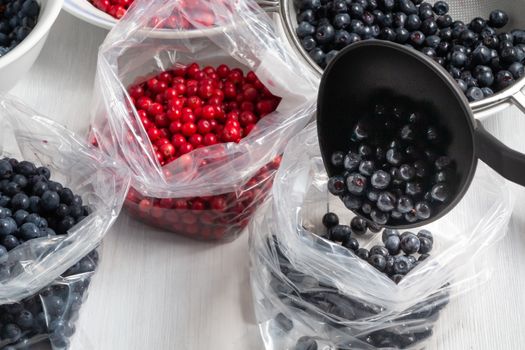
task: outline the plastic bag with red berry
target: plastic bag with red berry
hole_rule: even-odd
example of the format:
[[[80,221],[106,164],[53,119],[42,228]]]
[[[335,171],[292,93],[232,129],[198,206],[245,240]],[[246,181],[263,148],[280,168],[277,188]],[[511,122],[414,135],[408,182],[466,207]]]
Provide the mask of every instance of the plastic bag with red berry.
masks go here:
[[[328,179],[318,145],[316,125],[310,125],[290,141],[284,153],[281,167],[276,175],[272,198],[250,224],[250,238],[251,278],[257,319],[266,350],[329,349],[347,350],[414,349],[433,348],[440,338],[432,340],[432,334],[450,330],[446,327],[456,322],[463,295],[487,281],[494,269],[489,249],[505,236],[513,208],[511,192],[504,179],[484,164],[480,163],[471,186],[463,198],[451,212],[429,225],[402,230],[384,229],[355,216],[338,197],[330,195],[327,189]]]
[[[55,349],[68,348],[69,339],[75,331],[74,325],[91,279],[98,263],[97,247],[119,214],[130,184],[130,175],[125,166],[105,155],[93,146],[84,143],[70,131],[24,106],[21,102],[5,97],[0,97],[0,349],[25,349],[42,342],[48,343]]]
[[[125,205],[137,217],[155,226],[199,239],[232,239],[244,228],[257,207],[268,194],[286,142],[312,119],[315,106],[316,78],[284,45],[273,30],[270,18],[252,1],[163,0],[159,1],[138,1],[110,33],[100,49],[97,73],[91,139],[111,157],[122,158],[133,173],[132,187]],[[167,37],[160,37],[151,25],[153,20],[161,23],[172,16],[175,7],[182,24]],[[187,31],[188,23],[195,29]]]

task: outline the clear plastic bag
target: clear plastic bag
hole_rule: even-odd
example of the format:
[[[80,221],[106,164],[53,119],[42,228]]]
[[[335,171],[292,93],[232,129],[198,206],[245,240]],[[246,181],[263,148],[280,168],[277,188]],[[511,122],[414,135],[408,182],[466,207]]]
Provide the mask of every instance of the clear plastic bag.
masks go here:
[[[338,199],[329,197],[326,188],[327,178],[319,151],[315,126],[311,125],[291,140],[284,154],[282,163],[274,182],[273,197],[263,215],[256,218],[250,226],[251,274],[257,316],[267,349],[310,349],[314,340],[321,350],[326,345],[330,349],[424,348],[424,342],[433,332],[433,325],[450,299],[480,284],[490,276],[490,267],[483,264],[483,252],[505,235],[513,206],[510,192],[504,180],[484,164],[480,163],[473,183],[464,198],[450,214],[426,227],[434,235],[434,248],[429,257],[420,263],[397,284],[384,274],[346,248],[323,238],[321,219],[329,204],[330,211],[340,214],[341,223],[349,223],[353,216]],[[381,240],[381,233],[358,238],[361,247],[369,248]],[[296,342],[303,336],[310,336],[315,339],[304,338],[296,348]]]
[[[234,237],[246,218],[238,213],[245,212],[245,207],[254,207],[268,193],[275,167],[287,141],[304,127],[312,117],[315,105],[317,78],[285,47],[272,28],[271,19],[252,1],[221,1],[192,0],[195,6],[214,15],[214,28],[200,22],[200,11],[192,12],[189,6],[178,6],[182,0],[164,0],[160,1],[138,1],[128,13],[110,33],[100,49],[92,121],[92,138],[109,156],[123,158],[133,174],[132,186],[136,191],[127,202],[128,206],[142,213],[140,217],[166,229],[200,238]],[[237,143],[222,143],[197,149],[163,166],[159,162],[127,90],[131,85],[165,71],[194,63],[216,67],[222,64],[255,72],[260,81],[275,95],[282,98],[276,110],[260,119],[253,130]],[[184,25],[171,32],[171,37],[156,35],[155,27],[151,28],[152,19],[161,22],[173,14],[179,8],[177,15],[196,29],[187,32]],[[191,210],[193,202],[219,195],[227,201],[226,208],[217,211],[205,206],[203,210]],[[180,218],[187,216],[183,210],[189,211],[186,226],[173,228],[173,215]],[[197,230],[216,231],[211,236],[194,234],[196,221],[200,225]],[[179,199],[187,199],[187,207],[179,208],[172,205]],[[216,224],[211,227],[206,224],[210,217]],[[250,193],[255,188],[261,193]],[[258,180],[263,172],[264,180]],[[172,199],[161,203],[161,199]]]
[[[66,235],[49,236],[28,240],[8,252],[7,259],[0,264],[0,310],[7,308],[19,308],[22,300],[35,300],[34,307],[38,309],[37,300],[42,304],[47,328],[55,318],[70,312],[73,300],[63,295],[58,309],[49,313],[51,303],[46,307],[46,288],[55,285],[62,285],[66,289],[76,290],[82,284],[82,295],[87,285],[87,281],[95,268],[98,257],[95,250],[119,213],[130,183],[130,176],[125,166],[106,156],[94,147],[84,144],[70,131],[24,106],[21,102],[3,96],[0,100],[0,125],[1,135],[0,144],[1,156],[25,160],[50,169],[52,180],[65,184],[76,194],[81,196],[85,205],[90,207],[91,213],[68,231]],[[36,335],[24,329],[17,341],[30,344],[43,338],[49,338],[50,330],[46,328]],[[0,348],[14,342],[5,337],[5,327],[12,319],[7,313],[1,312]],[[57,343],[56,348],[63,348]]]

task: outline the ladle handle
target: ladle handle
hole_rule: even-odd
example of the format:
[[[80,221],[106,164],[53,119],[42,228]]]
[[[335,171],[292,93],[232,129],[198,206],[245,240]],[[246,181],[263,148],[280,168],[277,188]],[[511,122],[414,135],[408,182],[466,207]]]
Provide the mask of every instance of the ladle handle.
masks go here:
[[[480,122],[476,119],[476,144],[478,157],[505,178],[513,182],[522,186],[525,186],[525,155],[508,147],[486,130]]]

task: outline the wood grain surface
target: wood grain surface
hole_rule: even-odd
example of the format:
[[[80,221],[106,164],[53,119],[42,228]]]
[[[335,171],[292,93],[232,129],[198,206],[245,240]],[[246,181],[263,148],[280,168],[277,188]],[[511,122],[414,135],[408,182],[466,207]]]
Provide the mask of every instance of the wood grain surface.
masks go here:
[[[219,244],[196,242],[148,227],[123,213],[104,241],[101,264],[89,292],[89,298],[82,310],[72,349],[119,350],[262,350],[252,308],[248,269],[247,232],[233,243]],[[486,257],[494,272],[491,280],[474,292],[453,301],[440,320],[440,330],[427,348],[452,350],[525,349],[525,223],[524,190],[515,186],[516,206],[508,234]],[[87,130],[98,48],[107,33],[103,30],[93,27],[63,12],[54,26],[44,50],[32,69],[11,92],[35,109],[75,131],[83,133]],[[512,108],[485,123],[488,129],[508,144],[525,152],[525,117]]]

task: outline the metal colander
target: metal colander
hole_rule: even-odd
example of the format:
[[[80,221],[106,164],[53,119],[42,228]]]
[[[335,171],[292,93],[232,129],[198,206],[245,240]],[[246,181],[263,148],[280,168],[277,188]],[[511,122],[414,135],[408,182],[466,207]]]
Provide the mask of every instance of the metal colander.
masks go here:
[[[522,15],[525,10],[525,0],[447,0],[450,7],[450,15],[456,20],[462,20],[467,23],[472,19],[476,17],[488,18],[491,11],[495,9],[500,9],[506,11],[509,15],[510,19],[509,24],[502,30],[525,29],[525,16]],[[488,98],[469,104],[478,119],[483,119],[493,115],[513,105],[517,106],[525,114],[525,77],[524,77],[508,88],[499,92]],[[285,33],[292,46],[314,71],[321,75],[323,71],[310,57],[307,52],[303,49],[299,40],[295,33],[295,28],[297,27],[296,12],[293,4],[293,0],[259,0],[258,3],[268,12],[273,12],[278,14]],[[433,3],[436,1],[428,1]]]

